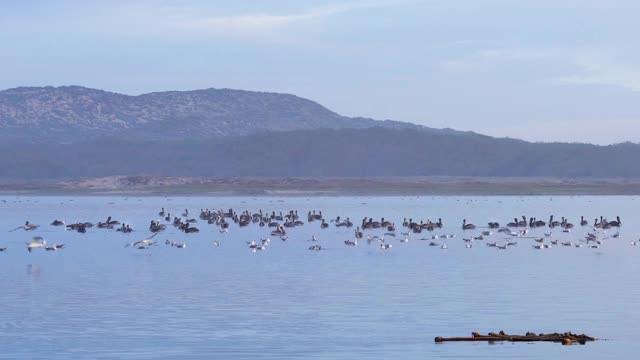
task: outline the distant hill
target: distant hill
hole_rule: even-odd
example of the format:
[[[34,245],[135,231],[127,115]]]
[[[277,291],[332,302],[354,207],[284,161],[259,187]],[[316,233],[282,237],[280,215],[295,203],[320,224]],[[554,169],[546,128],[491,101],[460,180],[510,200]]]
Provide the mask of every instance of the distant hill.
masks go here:
[[[459,135],[402,129],[369,128],[365,129],[338,129],[300,130],[217,138],[206,140],[140,142],[132,140],[122,141],[107,140],[69,144],[48,144],[0,145],[0,177],[6,179],[48,180],[125,175],[144,175],[198,177],[270,177],[275,178],[298,177],[320,178],[333,177],[404,177],[427,176],[520,177],[577,178],[640,178],[640,167],[636,166],[640,155],[640,145],[626,144],[607,146],[555,143],[531,143],[518,140],[500,139],[474,134]]]
[[[380,127],[387,128],[405,128],[442,133],[458,133],[452,130],[437,130],[409,123],[394,121],[376,121],[371,119],[343,117],[314,102],[294,95],[223,89],[157,92],[136,96],[131,96],[76,86],[60,87],[25,87],[0,91],[0,142],[61,143],[84,141],[106,137],[152,141],[208,139],[213,137],[245,135],[262,131],[278,131]]]

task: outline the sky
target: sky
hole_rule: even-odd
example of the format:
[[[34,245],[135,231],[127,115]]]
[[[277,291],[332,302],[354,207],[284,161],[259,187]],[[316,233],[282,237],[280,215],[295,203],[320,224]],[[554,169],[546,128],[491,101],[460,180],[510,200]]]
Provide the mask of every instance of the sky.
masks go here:
[[[227,88],[290,93],[313,100],[343,115],[408,121],[432,127],[474,131],[494,136],[519,138],[534,141],[561,141],[609,144],[627,141],[640,142],[640,50],[638,46],[640,2],[635,0],[341,0],[31,0],[0,0],[0,90],[19,86],[78,85],[134,95],[155,91]]]

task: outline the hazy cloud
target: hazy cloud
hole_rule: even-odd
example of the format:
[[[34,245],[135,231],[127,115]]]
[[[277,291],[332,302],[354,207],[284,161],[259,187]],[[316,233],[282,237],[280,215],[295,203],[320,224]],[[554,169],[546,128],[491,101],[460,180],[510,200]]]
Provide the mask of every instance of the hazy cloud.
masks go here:
[[[640,91],[640,67],[619,63],[614,60],[610,56],[603,54],[590,54],[578,56],[575,60],[576,65],[579,67],[579,74],[575,74],[557,79],[560,83],[569,84],[610,85],[617,86],[629,89],[636,92]]]

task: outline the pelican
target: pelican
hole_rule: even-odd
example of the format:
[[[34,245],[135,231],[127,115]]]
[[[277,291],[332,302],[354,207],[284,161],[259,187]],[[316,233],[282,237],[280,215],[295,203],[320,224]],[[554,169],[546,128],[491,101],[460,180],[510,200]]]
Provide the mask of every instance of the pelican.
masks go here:
[[[462,229],[465,230],[471,230],[476,228],[476,226],[470,223],[469,224],[465,221],[467,220],[465,218],[463,221]]]
[[[24,229],[26,231],[34,230],[38,228],[40,226],[38,225],[30,224],[29,221],[26,221],[24,225],[9,231],[12,232],[20,229]]]
[[[146,248],[155,244],[156,244],[156,241],[150,240],[155,237],[158,233],[155,233],[147,239],[140,240],[132,243],[126,244],[125,247],[134,247],[138,248],[142,247]]]

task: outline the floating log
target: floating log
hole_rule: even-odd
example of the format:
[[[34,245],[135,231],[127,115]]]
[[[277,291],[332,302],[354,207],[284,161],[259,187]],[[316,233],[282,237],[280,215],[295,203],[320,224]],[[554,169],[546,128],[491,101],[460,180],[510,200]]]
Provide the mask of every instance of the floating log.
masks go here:
[[[498,333],[491,332],[486,335],[483,335],[476,332],[473,332],[471,337],[452,337],[448,338],[442,337],[435,337],[435,343],[450,342],[476,342],[480,341],[493,342],[507,341],[512,342],[551,342],[562,343],[563,345],[586,344],[587,342],[596,341],[596,338],[582,334],[574,334],[570,332],[561,333],[539,334],[528,332],[524,335],[512,335],[506,334],[503,330]]]

